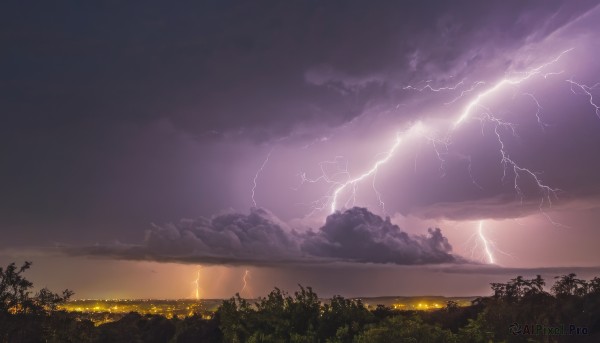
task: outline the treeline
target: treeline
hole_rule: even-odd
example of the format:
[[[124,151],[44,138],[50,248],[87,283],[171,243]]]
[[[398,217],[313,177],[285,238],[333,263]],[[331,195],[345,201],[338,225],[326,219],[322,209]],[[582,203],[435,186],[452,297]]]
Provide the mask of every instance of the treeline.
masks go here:
[[[316,293],[309,287],[301,287],[294,294],[288,294],[276,288],[266,297],[252,305],[238,295],[223,302],[211,318],[203,318],[199,315],[169,319],[162,316],[131,313],[117,321],[95,326],[91,321],[82,319],[75,314],[57,310],[57,305],[68,300],[74,294],[66,289],[61,295],[44,289],[34,294],[30,292],[32,284],[21,275],[32,265],[26,262],[20,269],[11,263],[6,269],[0,268],[0,342],[270,342],[291,342],[356,343],[369,342],[600,342],[600,277],[589,281],[578,279],[574,273],[558,277],[548,293],[545,289],[545,281],[539,276],[533,279],[526,279],[520,276],[505,283],[492,283],[492,296],[477,298],[471,306],[460,307],[451,300],[444,309],[428,311],[399,311],[380,305],[370,311],[361,301],[335,296],[327,303],[321,303]]]

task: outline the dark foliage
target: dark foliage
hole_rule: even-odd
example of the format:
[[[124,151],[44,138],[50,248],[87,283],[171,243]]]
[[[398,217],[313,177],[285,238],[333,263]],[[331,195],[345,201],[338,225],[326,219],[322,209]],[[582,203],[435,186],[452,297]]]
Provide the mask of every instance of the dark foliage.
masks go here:
[[[22,276],[32,263],[27,262],[19,269],[12,263],[5,269],[0,268],[0,342],[175,342],[179,343],[196,342],[289,342],[300,343],[443,342],[600,342],[600,277],[589,281],[577,279],[575,273],[557,277],[549,292],[545,291],[545,281],[539,276],[530,280],[519,276],[504,283],[491,283],[492,295],[475,299],[469,307],[460,307],[450,300],[445,308],[433,311],[399,311],[380,305],[369,311],[361,301],[335,296],[324,304],[310,287],[302,287],[292,295],[276,288],[267,296],[252,304],[238,295],[223,302],[211,319],[197,315],[170,319],[157,315],[127,314],[117,321],[95,326],[90,320],[83,320],[75,314],[58,311],[57,306],[68,299],[73,293],[67,290],[60,295],[43,289],[31,296],[32,284]],[[586,334],[576,335],[534,334],[535,326],[551,328],[572,325],[586,330]],[[516,327],[521,330],[519,334],[513,334]]]

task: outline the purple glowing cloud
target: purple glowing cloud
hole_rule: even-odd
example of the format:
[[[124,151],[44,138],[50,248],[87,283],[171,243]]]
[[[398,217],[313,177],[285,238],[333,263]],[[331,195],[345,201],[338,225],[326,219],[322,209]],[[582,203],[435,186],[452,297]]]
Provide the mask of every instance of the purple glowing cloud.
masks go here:
[[[276,217],[264,209],[252,208],[249,215],[233,213],[219,215],[209,219],[183,220],[176,225],[153,226],[147,233],[143,245],[129,245],[117,244],[80,248],[72,247],[64,249],[68,254],[102,256],[136,260],[164,261],[205,264],[260,265],[305,264],[342,262],[365,263],[385,263],[405,265],[458,262],[465,262],[452,254],[452,248],[439,229],[429,229],[427,236],[411,236],[401,230],[398,226],[391,224],[389,217],[384,219],[363,208],[352,208],[342,213],[337,212],[329,216],[324,226],[314,231],[299,233],[290,229]]]

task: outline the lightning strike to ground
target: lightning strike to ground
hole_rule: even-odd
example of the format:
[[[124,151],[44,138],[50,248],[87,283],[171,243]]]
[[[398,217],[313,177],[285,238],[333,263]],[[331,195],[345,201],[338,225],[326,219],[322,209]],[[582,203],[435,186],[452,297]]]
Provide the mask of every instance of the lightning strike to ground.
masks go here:
[[[499,150],[503,167],[503,171],[502,182],[506,179],[508,170],[512,170],[513,180],[513,187],[516,193],[522,201],[524,195],[519,181],[523,177],[527,177],[534,182],[540,194],[541,201],[539,207],[542,214],[555,226],[564,226],[555,222],[550,217],[543,209],[545,204],[551,208],[553,199],[557,199],[557,193],[559,189],[550,187],[542,182],[537,172],[533,171],[518,164],[515,160],[511,158],[505,147],[505,144],[500,131],[502,129],[509,129],[512,135],[516,136],[515,126],[510,123],[502,121],[496,118],[489,113],[489,109],[485,108],[481,103],[486,99],[505,86],[512,85],[517,85],[539,74],[546,78],[550,75],[559,74],[563,72],[549,72],[541,74],[543,69],[557,62],[562,56],[574,49],[569,49],[564,51],[552,60],[528,71],[524,72],[522,76],[515,78],[507,78],[503,79],[490,88],[483,92],[478,94],[475,99],[468,103],[458,119],[454,123],[452,130],[453,133],[463,121],[469,118],[476,107],[482,108],[486,111],[483,116],[478,118],[481,121],[491,122],[494,126],[494,133],[499,144]],[[546,125],[541,119],[540,114],[542,108],[538,101],[532,93],[524,93],[534,101],[537,107],[536,116],[538,123],[543,130]],[[581,88],[585,91],[591,89]]]
[[[243,284],[243,286],[241,290],[240,289],[240,294],[243,295],[243,292],[247,289],[248,283],[249,271],[250,270],[246,269],[244,274],[242,278]]]
[[[195,298],[196,300],[200,300],[200,290],[199,285],[200,275],[200,271],[198,270],[197,272],[196,279],[192,282],[194,286],[194,292]]]
[[[544,204],[551,208],[553,199],[557,199],[557,193],[559,189],[550,187],[542,182],[537,173],[516,163],[509,155],[505,148],[505,145],[499,130],[508,128],[514,136],[516,134],[514,125],[498,120],[488,113],[482,119],[494,123],[494,132],[500,146],[499,150],[503,167],[503,174],[502,181],[506,178],[508,168],[512,169],[513,179],[513,187],[516,193],[523,202],[523,193],[518,180],[523,176],[527,176],[534,182],[540,193],[541,199],[539,207],[540,211],[554,226],[561,227],[566,227],[554,221],[544,210]],[[468,118],[476,107],[482,107],[481,102],[494,93],[505,86],[519,84],[541,73],[544,68],[557,62],[561,56],[574,49],[568,49],[559,54],[556,58],[551,61],[541,65],[524,73],[521,77],[515,78],[506,78],[498,82],[491,88],[477,95],[475,99],[469,102],[458,119],[454,123],[453,130],[456,130],[460,124]],[[599,84],[589,87],[576,83],[571,80],[567,80],[571,85],[571,90],[575,93],[573,89],[573,85],[577,85],[584,93],[588,95],[591,103],[600,119],[599,108],[594,102],[590,90]],[[494,263],[494,259],[490,249],[489,242],[485,237],[482,230],[482,222],[480,222],[478,236],[482,242],[490,263]],[[534,95],[530,93],[524,93],[534,101],[537,107],[535,115],[538,123],[543,130],[547,125],[542,120],[540,116],[542,107]],[[541,75],[546,79],[550,76],[560,74],[564,71],[556,72],[551,71]]]
[[[483,243],[484,250],[487,256],[488,261],[491,265],[495,263],[494,257],[491,250],[490,249],[488,241],[483,232],[483,221],[479,221],[478,232],[479,237],[480,239]]]
[[[553,221],[543,210],[544,206],[551,207],[553,199],[557,199],[558,188],[553,188],[543,183],[537,172],[520,165],[511,157],[506,149],[501,130],[508,130],[516,137],[516,132],[514,124],[502,121],[492,116],[482,102],[493,96],[495,93],[508,86],[516,86],[534,77],[539,76],[545,79],[552,75],[558,75],[564,71],[554,72],[556,71],[542,72],[545,68],[555,63],[565,54],[574,49],[570,48],[562,52],[555,59],[522,73],[515,77],[502,79],[489,88],[476,95],[465,107],[453,124],[445,139],[432,138],[431,136],[421,135],[431,142],[441,164],[442,173],[451,135],[456,132],[460,125],[472,116],[476,108],[480,108],[484,110],[483,116],[476,118],[482,122],[482,134],[484,122],[492,123],[494,127],[494,133],[499,144],[500,162],[503,167],[503,173],[502,182],[507,178],[507,171],[511,171],[513,178],[512,184],[517,195],[523,200],[524,195],[521,185],[521,179],[526,177],[535,184],[539,192],[541,201],[539,207],[542,214],[553,224],[557,226],[563,226]],[[385,204],[382,199],[382,195],[375,186],[375,177],[380,167],[392,159],[402,140],[402,135],[397,133],[396,138],[390,149],[365,172],[357,177],[350,178],[347,168],[341,172],[349,178],[344,182],[333,181],[322,168],[322,174],[318,179],[308,180],[302,173],[302,182],[308,181],[313,182],[324,181],[333,185],[333,189],[326,201],[317,201],[322,204],[321,209],[328,203],[332,214],[338,208],[339,198],[344,191],[350,188],[352,189],[352,196],[346,202],[355,201],[357,184],[369,177],[373,177],[372,185],[380,205],[385,212]],[[591,91],[600,86],[600,84],[589,86],[577,83],[572,80],[567,80],[571,85],[571,90],[575,93],[574,87],[579,88],[589,99],[590,104],[594,107],[596,114],[600,119],[600,107],[594,101]],[[463,80],[453,86],[435,88],[430,85],[431,80],[427,80],[423,87],[407,86],[403,88],[422,92],[427,89],[434,92],[455,90],[464,84]],[[495,261],[491,251],[490,243],[483,234],[481,221],[478,233],[479,238],[483,244],[490,263]],[[535,115],[538,123],[542,129],[547,126],[540,117],[542,106],[532,93],[523,93],[534,101],[537,107]],[[454,103],[466,94],[474,91],[478,87],[485,84],[479,80],[468,89],[462,91],[458,97],[446,104]],[[481,188],[474,180],[471,170],[472,162],[469,157],[468,171],[476,187]],[[443,152],[438,148],[444,147]]]
[[[485,234],[483,226],[484,220],[480,220],[477,224],[473,234],[463,243],[463,246],[469,246],[470,256],[471,260],[479,260],[491,264],[496,264],[495,251],[501,254],[514,259],[513,255],[498,248],[495,242],[489,239]],[[521,225],[523,224],[519,223],[517,224]]]

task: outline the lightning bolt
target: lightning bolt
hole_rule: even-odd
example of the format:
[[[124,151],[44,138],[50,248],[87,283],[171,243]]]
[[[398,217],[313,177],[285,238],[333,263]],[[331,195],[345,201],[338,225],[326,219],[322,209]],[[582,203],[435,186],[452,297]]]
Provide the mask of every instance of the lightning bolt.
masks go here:
[[[509,156],[499,129],[509,129],[512,134],[516,137],[515,125],[499,120],[488,113],[484,113],[483,117],[477,118],[483,122],[485,120],[494,124],[494,132],[500,147],[499,151],[501,155],[501,163],[504,167],[502,180],[504,181],[507,176],[507,170],[511,169],[514,176],[513,183],[513,187],[517,195],[523,200],[523,193],[519,184],[519,180],[524,176],[529,177],[536,185],[541,195],[539,207],[541,214],[553,225],[557,227],[568,228],[568,226],[554,221],[544,210],[544,206],[551,208],[553,199],[558,199],[557,194],[561,189],[551,187],[543,183],[538,175],[539,173],[527,168],[521,166]],[[479,94],[474,100],[470,102],[455,123],[453,130],[467,118],[475,107],[480,107],[489,112],[481,103],[484,98],[506,85],[516,85],[532,77],[540,74],[546,79],[552,75],[560,75],[565,71],[541,73],[544,68],[558,61],[561,56],[574,49],[568,49],[559,54],[558,56],[549,62],[523,73],[523,77],[512,79],[504,79],[499,82],[493,87],[484,92]],[[571,91],[576,94],[574,87],[578,88],[587,96],[597,115],[600,119],[600,108],[594,101],[591,91],[600,86],[600,83],[590,86],[578,83],[571,79],[565,80],[571,84]],[[539,125],[543,129],[549,125],[545,124],[540,115],[542,107],[534,95],[530,93],[523,93],[528,96],[535,102],[537,109],[535,115]]]
[[[596,83],[596,84],[592,86],[588,86],[584,84],[581,84],[576,82],[571,79],[565,81],[571,84],[571,91],[575,94],[577,94],[574,89],[573,87],[575,86],[581,90],[584,94],[588,96],[589,102],[591,106],[595,109],[596,117],[597,115],[600,119],[600,108],[594,101],[593,96],[591,92],[594,88],[595,89],[600,86],[600,83]]]
[[[265,159],[258,170],[257,171],[253,179],[253,186],[251,190],[251,197],[253,204],[254,207],[257,207],[257,203],[255,200],[255,193],[257,186],[257,180],[260,174],[264,169],[269,160],[270,157],[273,151],[272,149],[267,155]]]
[[[510,86],[516,86],[535,77],[546,78],[564,73],[544,70],[559,61],[562,56],[573,50],[572,48],[563,51],[550,61],[527,71],[513,74],[498,81],[490,87],[480,92],[470,101],[466,105],[451,125],[445,137],[441,139],[424,133],[422,129],[416,130],[417,124],[407,131],[416,131],[430,142],[440,162],[440,167],[443,177],[445,160],[449,151],[450,139],[458,130],[464,122],[473,117],[477,109],[481,109],[480,115],[475,118],[481,122],[483,135],[484,123],[491,123],[493,127],[493,132],[499,147],[500,163],[503,168],[502,182],[506,182],[507,177],[512,176],[512,186],[516,194],[523,202],[524,194],[522,183],[527,180],[537,187],[540,198],[539,210],[553,225],[562,226],[554,221],[543,211],[545,207],[550,208],[560,189],[548,186],[541,180],[539,173],[521,165],[511,157],[506,148],[504,137],[504,131],[517,136],[515,125],[501,120],[491,114],[491,112],[483,103],[501,90]],[[302,173],[302,182],[316,182],[323,181],[332,185],[329,195],[315,202],[315,209],[322,210],[329,206],[329,212],[333,213],[340,207],[341,197],[346,191],[351,191],[351,195],[344,204],[355,201],[357,184],[372,176],[372,185],[380,205],[385,213],[385,205],[383,201],[381,192],[376,188],[376,176],[379,168],[386,164],[391,160],[406,136],[406,132],[396,133],[395,139],[387,152],[379,154],[377,159],[368,170],[356,177],[351,178],[347,168],[339,168],[338,175],[346,176],[344,181],[334,180],[322,166],[333,162],[322,162],[321,167],[322,174],[318,178],[310,180]],[[572,92],[577,94],[575,88],[586,94],[598,117],[600,118],[600,107],[594,101],[591,91],[600,87],[600,83],[590,86],[578,83],[572,80],[567,80],[571,85]],[[432,80],[426,80],[424,86],[407,86],[403,88],[407,90],[440,92],[455,90],[464,85],[464,80],[453,86],[434,88],[431,84]],[[481,242],[488,258],[489,263],[496,263],[492,252],[493,243],[486,239],[483,230],[483,222],[480,222],[477,236]],[[533,100],[536,106],[535,117],[542,130],[548,125],[541,118],[542,107],[536,97],[531,93],[522,93]],[[470,88],[463,90],[457,98],[445,104],[451,104],[485,84],[482,80],[472,84]],[[467,157],[468,162],[467,169],[474,185],[481,189],[473,177],[471,157]],[[336,159],[333,163],[339,163]]]
[[[559,71],[561,72],[550,72],[546,73],[543,75],[544,79],[546,79],[551,76],[555,75],[559,75],[564,73],[564,71]]]
[[[436,88],[433,87],[429,84],[433,81],[431,80],[426,80],[428,81],[424,81],[426,85],[420,88],[415,86],[409,85],[402,88],[405,90],[415,90],[421,92],[425,90],[425,89],[429,89],[430,91],[437,92],[449,90],[455,90],[460,86],[464,85],[464,80],[462,80],[453,86],[442,87]]]
[[[500,145],[499,149],[501,156],[501,164],[504,166],[502,180],[506,178],[507,174],[507,170],[511,169],[514,176],[513,185],[515,191],[522,201],[524,196],[521,188],[519,184],[519,180],[522,175],[528,176],[532,180],[533,180],[542,195],[542,204],[540,205],[540,209],[545,201],[551,207],[553,198],[558,199],[556,194],[560,189],[549,187],[543,183],[536,173],[527,168],[522,167],[511,158],[505,148],[505,144],[499,131],[501,128],[510,129],[513,135],[516,135],[515,130],[513,125],[502,121],[489,115],[487,115],[488,120],[494,123],[494,132]]]
[[[196,279],[191,283],[194,285],[194,290],[195,298],[196,300],[200,300],[200,290],[199,286],[200,274],[200,270],[198,270],[196,275]]]
[[[483,232],[483,221],[479,221],[478,230],[478,235],[480,239],[483,243],[484,250],[487,256],[488,262],[491,264],[495,264],[494,256],[493,255],[489,245],[488,241]]]
[[[246,269],[244,274],[242,278],[243,284],[243,286],[240,292],[240,294],[244,294],[243,293],[246,289],[247,288],[248,280],[247,280],[249,276],[249,271],[250,270]]]
[[[510,130],[513,135],[516,135],[514,125],[499,120],[488,113],[485,113],[482,119],[494,123],[494,131],[500,147],[501,163],[504,166],[502,180],[504,181],[507,175],[507,170],[512,169],[513,177],[513,187],[516,193],[523,202],[523,193],[518,180],[523,176],[527,176],[535,183],[541,195],[541,199],[539,207],[541,213],[554,225],[559,227],[563,225],[554,221],[543,209],[545,202],[549,208],[552,206],[552,198],[556,199],[559,189],[550,187],[542,182],[537,173],[516,163],[509,155],[505,148],[505,145],[499,130],[502,128]],[[555,63],[565,54],[574,49],[570,48],[562,52],[554,59],[537,67],[525,72],[519,77],[502,79],[492,87],[480,93],[471,101],[467,105],[459,117],[454,123],[452,131],[455,131],[465,120],[469,118],[475,108],[479,107],[489,111],[489,110],[480,104],[488,97],[506,86],[513,85],[517,85],[540,74],[545,79],[551,75],[556,75],[563,72],[549,72],[541,74],[543,69]],[[479,238],[482,242],[490,263],[494,263],[494,259],[489,246],[489,242],[485,237],[482,230],[482,222],[480,222],[478,234]],[[543,130],[546,125],[541,119],[540,114],[542,107],[532,93],[524,93],[534,101],[537,107],[536,116],[538,123]],[[596,109],[596,113],[598,116],[598,107],[593,102],[589,89],[580,86],[584,92],[590,96],[590,102]]]
[[[539,102],[533,94],[529,93],[524,93],[522,94],[529,97],[533,100],[537,107],[535,116],[536,116],[538,124],[539,124],[542,130],[545,130],[545,126],[546,128],[548,125],[542,121],[541,117],[540,116],[542,108],[542,107]]]
[[[324,161],[319,163],[321,174],[316,178],[311,179],[306,177],[305,173],[298,174],[301,178],[301,185],[306,182],[315,183],[321,181],[331,185],[329,195],[321,198],[312,202],[313,210],[307,216],[311,216],[314,212],[323,210],[329,206],[330,213],[334,213],[339,205],[341,195],[347,190],[352,190],[349,198],[345,201],[344,206],[355,203],[357,185],[362,181],[373,176],[372,185],[375,193],[382,209],[385,213],[385,204],[382,198],[381,192],[377,189],[375,177],[379,167],[390,161],[406,135],[418,131],[423,131],[422,123],[418,122],[405,131],[396,133],[396,136],[390,148],[385,152],[377,154],[376,160],[372,167],[365,172],[356,177],[352,178],[347,168],[347,161],[341,156],[337,156],[333,161]],[[329,170],[331,165],[335,166],[336,170],[332,175]],[[344,163],[342,167],[339,166]]]
[[[423,132],[421,132],[422,136],[428,141],[430,142],[439,162],[440,160],[440,167],[441,177],[444,177],[446,174],[445,166],[446,162],[446,156],[449,150],[449,144],[448,137],[441,139],[434,136],[430,134],[426,134]]]
[[[334,213],[338,206],[338,198],[345,189],[351,187],[355,188],[358,183],[367,178],[376,174],[380,166],[385,164],[391,159],[403,140],[403,136],[401,133],[397,133],[394,142],[391,147],[387,152],[383,153],[381,158],[377,160],[371,168],[357,177],[350,179],[343,183],[342,183],[335,188],[331,196],[330,213]],[[419,123],[413,125],[409,131],[413,131],[422,125]],[[376,190],[380,204],[383,204],[379,192]],[[353,192],[353,196],[355,196],[356,192]],[[375,184],[373,180],[373,185]]]
[[[305,171],[297,175],[301,178],[301,184],[296,188],[292,188],[295,190],[299,189],[304,183],[316,183],[322,181],[329,183],[340,183],[334,179],[341,177],[350,177],[347,167],[348,161],[342,156],[336,156],[333,160],[320,162],[319,166],[321,173],[319,177],[312,179],[307,177]],[[330,165],[335,166],[336,172],[330,175],[329,170]],[[343,164],[343,168],[339,166]]]
[[[514,78],[506,78],[499,81],[492,87],[478,94],[475,99],[468,103],[462,113],[454,123],[454,128],[458,127],[463,122],[468,119],[472,111],[486,98],[491,94],[506,86],[519,84],[537,75],[541,74],[542,69],[557,62],[563,55],[573,50],[572,48],[562,52],[553,60],[523,73],[523,76]]]
[[[406,90],[412,90],[420,92],[427,90],[434,92],[453,91],[457,89],[465,84],[464,80],[462,80],[453,86],[440,87],[436,88],[432,87],[430,84],[433,80],[424,81],[425,85],[421,87],[410,85],[406,86],[401,89]],[[444,105],[448,105],[453,103],[464,97],[468,93],[473,92],[478,86],[486,84],[482,81],[476,81],[467,89],[462,90],[459,95],[452,100],[448,102],[444,103]]]
[[[345,182],[340,185],[333,191],[331,203],[330,208],[330,212],[334,213],[337,208],[338,198],[343,190],[351,186],[355,189],[356,184],[368,177],[375,174],[380,166],[388,162],[392,157],[395,151],[399,146],[402,140],[398,134],[394,143],[390,149],[385,155],[384,157],[375,162],[372,168],[367,171],[359,176],[355,178],[349,180]],[[357,193],[353,192],[352,194],[354,195]]]
[[[444,103],[444,105],[448,105],[453,103],[465,96],[465,94],[469,93],[475,90],[478,86],[483,85],[486,83],[482,81],[477,81],[469,88],[465,90],[461,91],[461,92],[457,97],[452,100],[448,102]]]
[[[479,259],[487,263],[492,264],[496,264],[496,258],[494,257],[494,253],[497,252],[507,256],[514,259],[514,256],[500,249],[496,246],[495,242],[487,238],[485,234],[483,226],[484,220],[481,220],[476,223],[476,226],[474,232],[463,244],[463,246],[470,246],[470,258],[476,260],[474,259]],[[475,252],[481,250],[480,254]],[[523,224],[518,223],[519,225]]]
[[[468,161],[467,170],[471,180],[472,184],[482,191],[484,190],[482,186],[478,184],[473,175],[472,170],[472,160],[471,156],[466,156],[465,160],[466,159]]]

